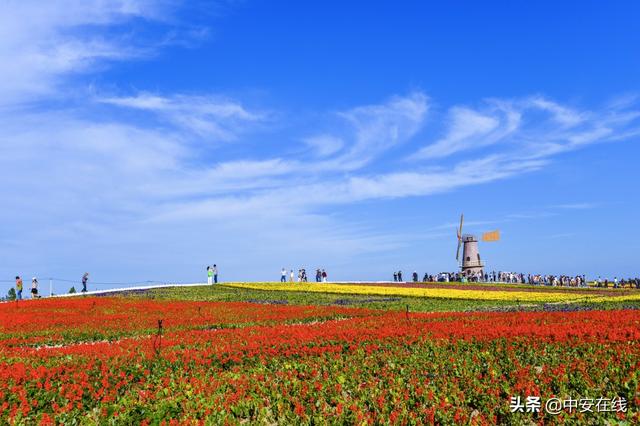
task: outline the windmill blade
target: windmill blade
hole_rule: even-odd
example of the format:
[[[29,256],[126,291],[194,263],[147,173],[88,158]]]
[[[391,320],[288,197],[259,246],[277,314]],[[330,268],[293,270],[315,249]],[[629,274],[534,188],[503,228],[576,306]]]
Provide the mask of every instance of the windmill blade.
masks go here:
[[[462,237],[463,216],[463,214],[461,214],[460,223],[459,229],[455,230],[457,231],[458,244],[456,254],[456,259],[458,262],[459,258],[459,255]]]

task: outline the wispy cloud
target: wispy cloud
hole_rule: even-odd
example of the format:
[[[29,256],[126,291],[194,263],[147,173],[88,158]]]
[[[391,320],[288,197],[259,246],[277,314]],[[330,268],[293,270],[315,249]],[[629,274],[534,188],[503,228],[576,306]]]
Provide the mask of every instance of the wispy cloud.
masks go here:
[[[264,113],[251,112],[238,102],[234,100],[217,96],[191,96],[179,94],[167,97],[149,93],[140,93],[135,96],[121,97],[109,97],[99,98],[98,102],[115,106],[140,110],[158,115],[161,119],[169,121],[175,125],[203,136],[212,137],[221,140],[230,140],[235,138],[236,134],[250,122],[257,122],[266,118]]]
[[[311,166],[316,170],[320,171],[333,170],[340,170],[347,171],[360,169],[373,161],[386,152],[408,142],[423,126],[429,110],[429,104],[427,96],[421,92],[413,92],[406,96],[395,96],[381,104],[360,106],[336,114],[348,124],[346,131],[340,135],[325,133],[309,137],[307,141],[321,142],[326,147],[328,142],[332,140],[334,149],[339,139],[344,145],[341,150],[332,149],[337,154]]]
[[[459,154],[472,154],[482,148],[499,145],[501,154],[524,159],[541,159],[577,149],[590,144],[630,138],[640,133],[639,112],[635,104],[618,104],[614,107],[606,107],[600,111],[582,110],[565,106],[540,96],[536,96],[513,100],[504,100],[492,99],[485,101],[479,109],[454,106],[449,110],[444,137],[426,145],[413,154],[409,159],[418,160],[436,159]]]
[[[579,210],[592,209],[597,207],[597,204],[593,203],[581,202],[583,203],[579,203],[559,204],[550,206],[551,208],[562,209]]]
[[[36,211],[32,200],[49,203],[49,217],[63,218],[68,223],[111,221],[124,217],[151,223],[211,219],[256,220],[256,216],[287,218],[310,215],[324,206],[351,204],[371,200],[426,196],[489,183],[540,170],[552,161],[552,155],[528,156],[521,151],[508,150],[474,159],[459,158],[451,166],[415,167],[407,171],[394,168],[385,172],[367,167],[372,161],[388,156],[399,144],[408,144],[422,126],[427,110],[427,96],[413,93],[405,98],[396,97],[377,106],[357,107],[338,115],[347,118],[353,132],[334,140],[325,138],[322,155],[313,161],[304,161],[302,157],[271,156],[264,158],[244,158],[218,160],[216,155],[210,156],[205,145],[194,142],[194,131],[184,126],[180,117],[189,116],[212,122],[229,132],[241,121],[252,123],[261,116],[246,108],[238,101],[213,97],[162,96],[146,94],[101,99],[114,108],[133,109],[163,116],[169,124],[166,129],[140,122],[79,118],[72,111],[9,115],[3,117],[0,149],[3,159],[0,163],[1,177],[13,190],[4,194],[17,201],[26,211]],[[29,175],[30,179],[18,181],[19,164],[40,163],[39,158],[47,158],[47,162]],[[555,206],[563,209],[591,207],[586,202]],[[68,205],[82,205],[71,214],[67,211]],[[622,120],[625,129],[629,127],[628,120]],[[34,220],[41,220],[40,214],[34,214]],[[348,171],[346,175],[330,171]]]
[[[496,156],[488,156],[477,160],[465,161],[456,164],[453,168],[435,172],[397,172],[368,177],[355,177],[350,179],[347,185],[348,189],[345,193],[345,200],[359,200],[377,198],[392,198],[412,196],[422,196],[445,192],[463,187],[478,185],[537,170],[544,166],[545,162],[540,160],[522,161],[516,164],[507,159]]]
[[[344,145],[344,141],[339,137],[334,136],[329,134],[323,134],[310,137],[304,139],[305,144],[315,152],[317,156],[321,157],[325,157],[335,153],[341,150]]]
[[[471,227],[473,228],[481,226],[494,225],[499,224],[503,222],[503,220],[476,220],[472,221],[467,221],[463,222],[463,228]],[[444,229],[451,230],[458,229],[460,224],[459,222],[448,222],[443,224],[429,228],[427,230],[440,230]],[[451,233],[447,233],[444,235],[451,235]]]
[[[575,236],[575,233],[560,233],[556,234],[549,235],[543,236],[541,236],[540,239],[567,239]]]
[[[370,172],[366,165],[403,141],[408,141],[419,129],[426,113],[426,96],[413,94],[405,100],[395,96],[392,101],[376,106],[358,107],[339,115],[351,118],[366,116],[368,119],[353,126],[356,137],[351,139],[321,134],[310,144],[325,149],[316,161],[305,162],[298,158],[273,157],[269,159],[221,163],[211,169],[202,171],[180,184],[160,183],[158,190],[174,188],[174,196],[182,187],[185,194],[198,194],[200,199],[171,204],[157,210],[158,216],[176,218],[212,215],[221,202],[230,211],[252,210],[256,211],[279,210],[279,206],[286,206],[287,211],[309,211],[320,206],[355,203],[368,200],[423,196],[451,191],[470,186],[480,185],[540,170],[551,162],[554,153],[530,155],[529,142],[520,144],[517,148],[507,147],[501,152],[470,160],[463,157],[449,167],[415,168],[409,171]],[[572,119],[568,111],[549,101],[535,107],[551,111],[554,120],[562,123],[563,128],[585,120],[589,114],[576,112]],[[397,126],[406,120],[413,125],[402,138],[394,137],[381,142],[373,136],[398,135]],[[510,215],[519,219],[553,215],[553,212],[546,211],[533,214]],[[363,150],[365,140],[372,143],[371,149],[361,155],[362,159],[357,161],[353,153]],[[590,208],[585,202],[555,206],[555,208]],[[348,176],[326,175],[331,170],[359,171]],[[633,124],[627,118],[619,121],[625,129]],[[376,133],[364,131],[365,122],[369,122]],[[492,100],[493,105],[505,105],[506,101]],[[535,126],[539,135],[546,124]],[[504,131],[511,132],[515,125],[507,125]],[[370,140],[358,135],[372,135]],[[559,128],[553,127],[548,130],[553,133]],[[502,111],[512,111],[503,106]],[[573,143],[565,138],[564,143]]]
[[[452,107],[448,114],[446,135],[442,138],[431,144],[422,148],[411,157],[415,160],[445,157],[464,150],[476,149],[499,142],[519,126],[521,114],[506,103],[493,101],[487,111],[478,111],[465,107]]]
[[[512,213],[505,216],[509,219],[537,219],[546,218],[550,217],[557,216],[557,213],[546,211],[536,211],[538,212],[518,213]]]
[[[149,56],[153,51],[152,45],[132,37],[130,32],[120,32],[118,36],[105,36],[106,31],[126,24],[135,25],[136,20],[161,22],[175,6],[171,1],[152,2],[145,0],[120,0],[112,1],[90,0],[66,0],[51,2],[25,0],[0,2],[0,64],[0,99],[3,104],[22,103],[40,96],[53,94],[65,84],[65,76],[88,72],[105,63]]]
[[[538,96],[527,99],[524,103],[524,106],[535,108],[551,113],[551,119],[560,124],[568,127],[572,127],[584,122],[586,118],[584,113],[580,112],[568,107],[559,104],[543,97]]]
[[[422,92],[414,92],[405,97],[397,96],[392,98],[384,104],[357,107],[351,110],[340,113],[353,127],[355,131],[354,143],[346,154],[340,159],[344,162],[349,160],[358,163],[363,162],[363,158],[367,159],[388,149],[410,140],[423,125],[428,111],[428,98]]]

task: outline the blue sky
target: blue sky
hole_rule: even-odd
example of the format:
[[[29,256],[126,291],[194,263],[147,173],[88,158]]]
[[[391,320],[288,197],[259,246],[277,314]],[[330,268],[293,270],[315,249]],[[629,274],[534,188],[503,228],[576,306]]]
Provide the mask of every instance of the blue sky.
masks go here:
[[[99,282],[154,280],[194,281],[202,279],[205,264],[218,263],[223,280],[277,279],[280,268],[325,267],[333,279],[387,279],[394,270],[433,272],[455,269],[455,223],[464,211],[469,233],[501,229],[503,240],[480,245],[489,269],[610,276],[637,275],[640,232],[637,227],[640,120],[640,5],[636,2],[441,2],[372,2],[365,8],[358,2],[211,1],[69,0],[46,2],[8,0],[0,5],[0,222],[0,272],[7,281],[16,275],[78,279],[86,270]]]

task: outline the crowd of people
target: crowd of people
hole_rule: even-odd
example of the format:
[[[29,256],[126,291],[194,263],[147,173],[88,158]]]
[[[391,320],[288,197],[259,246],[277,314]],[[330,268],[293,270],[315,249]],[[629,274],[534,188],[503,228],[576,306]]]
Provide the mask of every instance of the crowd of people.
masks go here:
[[[616,276],[611,282],[608,278],[603,279],[599,276],[595,282],[595,287],[609,287],[612,283],[614,288],[623,288],[630,287],[640,289],[640,278],[631,278],[625,279],[623,278],[619,280]]]
[[[296,282],[296,276],[292,268],[288,274],[287,269],[283,267],[281,271],[281,282]],[[315,282],[327,282],[327,273],[324,269],[318,268],[315,274]],[[305,268],[298,269],[297,278],[297,282],[308,282],[308,278],[307,273]]]
[[[557,275],[529,274],[499,271],[492,271],[490,272],[479,272],[468,274],[464,274],[460,272],[444,272],[433,274],[425,273],[422,277],[422,282],[469,282],[522,284],[556,286],[575,287],[584,287],[589,285],[585,275]],[[623,288],[628,287],[640,289],[640,278],[619,279],[615,276],[613,280],[599,278],[593,281],[596,287],[604,287]],[[402,271],[396,271],[393,274],[393,282],[407,282],[403,280]],[[419,275],[415,270],[411,277],[411,282],[419,282]]]
[[[16,300],[22,300],[23,296],[24,284],[22,279],[18,274],[15,278],[15,282]],[[33,277],[31,283],[31,289],[30,291],[32,299],[40,298],[41,296],[39,295],[38,288],[39,283],[37,277]],[[82,277],[81,281],[82,285],[82,293],[87,292],[87,286],[89,278],[89,273],[85,272]]]
[[[576,287],[585,287],[589,284],[585,275],[563,275],[527,274],[502,271],[480,272],[465,274],[458,272],[442,272],[434,274],[424,273],[421,280],[417,271],[413,271],[409,282],[462,282],[497,283],[523,284],[553,286]],[[621,278],[615,277],[611,280],[598,276],[598,278],[592,281],[593,286],[604,288],[633,288],[640,289],[640,278]],[[308,276],[305,268],[299,268],[296,276],[293,269],[288,272],[286,268],[282,268],[280,282],[308,282]],[[218,283],[218,266],[214,264],[206,267],[208,282],[209,286]],[[16,300],[23,300],[24,283],[20,276],[15,276],[15,282]],[[328,276],[325,269],[317,268],[315,274],[315,282],[327,282]],[[39,298],[38,287],[38,279],[33,276],[31,284],[31,299]],[[404,279],[402,270],[393,272],[393,282],[408,282]],[[85,272],[81,280],[83,293],[87,291],[87,286],[89,279],[89,273]]]

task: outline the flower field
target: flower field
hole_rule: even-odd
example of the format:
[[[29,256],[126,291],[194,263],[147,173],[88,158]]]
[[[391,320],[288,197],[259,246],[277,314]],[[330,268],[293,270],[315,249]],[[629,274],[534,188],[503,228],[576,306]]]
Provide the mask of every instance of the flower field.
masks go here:
[[[376,285],[341,284],[311,283],[226,283],[225,286],[246,289],[274,291],[296,291],[310,293],[360,294],[384,296],[403,296],[439,299],[454,299],[477,300],[546,303],[561,302],[596,301],[631,301],[640,300],[640,294],[626,291],[600,291],[593,289],[585,289],[581,291],[577,289],[566,290],[542,287],[537,289],[521,290],[510,288],[501,289],[500,286],[470,286],[463,284],[455,284],[431,286],[426,285],[398,284]]]
[[[330,306],[272,305],[254,303],[83,297],[70,299],[54,299],[0,304],[0,423],[7,424],[275,424],[495,424],[640,422],[640,310],[566,312],[535,312],[419,313]],[[554,415],[547,412],[511,412],[511,397],[530,397],[574,399],[625,398],[626,410],[589,411],[567,408]]]

